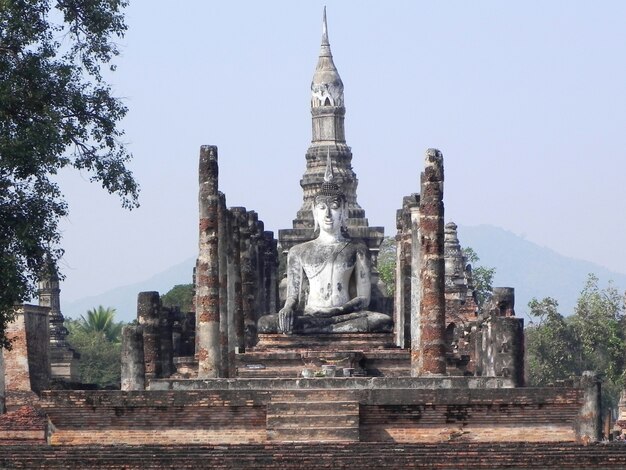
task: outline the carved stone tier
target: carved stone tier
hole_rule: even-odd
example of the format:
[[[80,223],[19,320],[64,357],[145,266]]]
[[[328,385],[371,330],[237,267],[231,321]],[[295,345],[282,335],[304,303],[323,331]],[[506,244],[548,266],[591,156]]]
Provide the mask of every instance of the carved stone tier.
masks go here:
[[[237,377],[242,378],[300,378],[304,369],[311,369],[317,372],[321,372],[324,366],[335,366],[337,377],[343,376],[343,369],[350,369],[353,376],[381,377],[405,377],[410,375],[410,356],[408,351],[397,349],[386,349],[382,350],[348,350],[327,352],[310,350],[282,351],[257,351],[236,355]]]
[[[388,348],[395,348],[393,333],[358,333],[354,334],[346,333],[341,334],[300,335],[266,334],[259,334],[259,342],[254,348],[254,352],[263,351],[291,350],[334,351],[347,351],[360,350],[364,351]]]
[[[393,333],[371,333],[369,334],[332,334],[307,336],[303,335],[259,334],[259,342],[253,351],[236,355],[237,376],[243,378],[301,377],[303,369],[312,369],[319,373],[324,366],[336,366],[337,376],[342,376],[344,369],[351,369],[350,373],[359,376],[374,376],[397,377],[409,375],[410,357],[408,351],[395,348]]]

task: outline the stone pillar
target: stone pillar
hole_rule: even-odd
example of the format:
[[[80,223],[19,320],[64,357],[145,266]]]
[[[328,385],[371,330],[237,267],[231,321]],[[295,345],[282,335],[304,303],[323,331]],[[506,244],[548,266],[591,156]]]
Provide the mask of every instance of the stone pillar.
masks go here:
[[[584,391],[583,404],[579,412],[577,431],[577,436],[580,441],[585,443],[601,441],[602,428],[601,403],[601,380],[595,372],[589,371],[584,371],[580,381],[580,385]]]
[[[626,388],[621,392],[618,407],[618,416],[615,425],[623,435],[626,431]],[[0,393],[3,391],[0,385]]]
[[[122,330],[121,372],[121,391],[145,390],[145,375],[144,346],[142,330],[142,326],[125,325]]]
[[[196,324],[198,368],[198,378],[218,377],[220,358],[219,335],[219,270],[218,247],[218,216],[219,208],[218,181],[218,164],[217,147],[204,145],[200,151],[199,174],[199,252],[196,268],[196,293],[195,297],[196,311]]]
[[[6,391],[5,380],[4,352],[4,348],[0,346],[0,414],[6,413],[6,402],[5,395]]]
[[[256,344],[257,340],[256,324],[259,317],[267,313],[265,309],[266,307],[267,292],[265,290],[265,269],[264,265],[265,259],[264,255],[265,251],[264,222],[260,220],[257,220],[254,232],[254,250],[255,268],[254,272],[255,282],[255,293],[256,291],[254,307],[254,336],[253,345]]]
[[[181,345],[180,356],[193,356],[196,349],[195,315],[195,312],[187,312],[182,314],[181,325]]]
[[[160,340],[160,327],[159,323],[160,311],[160,300],[159,293],[155,291],[149,291],[138,293],[137,310],[138,325],[142,325],[145,369],[145,376],[146,386],[151,380],[161,376],[161,368],[162,364]]]
[[[232,215],[232,229],[231,250],[229,253],[229,274],[228,278],[229,286],[229,345],[230,353],[233,359],[231,363],[234,366],[234,359],[235,347],[242,351],[244,350],[244,329],[243,306],[242,281],[242,264],[241,248],[243,245],[240,234],[241,227],[245,226],[247,227],[246,212],[245,208],[240,207],[230,208]]]
[[[178,307],[175,307],[174,314],[175,312],[174,319],[172,326],[172,349],[174,357],[180,356],[184,356],[183,351],[182,340],[182,315]]]
[[[159,317],[159,339],[161,354],[161,377],[166,378],[171,376],[175,371],[173,361],[173,326],[174,320],[173,315],[173,311],[168,308],[161,307]]]
[[[403,198],[402,208],[397,211],[396,218],[396,226],[398,231],[396,237],[396,263],[394,319],[396,345],[402,348],[411,348],[411,311],[413,307],[411,299],[412,273],[412,239],[413,235],[412,226],[411,208],[419,206],[419,194],[413,194]]]
[[[265,250],[264,254],[264,285],[263,289],[266,293],[264,310],[260,314],[273,314],[278,312],[277,272],[278,262],[278,255],[277,242],[274,238],[273,232],[268,231],[263,232]]]
[[[226,205],[225,196],[219,192],[218,231],[218,251],[219,273],[219,336],[220,358],[219,377],[229,377],[228,329],[228,248],[230,235],[229,224],[229,214]]]
[[[421,189],[419,213],[420,270],[419,350],[412,349],[412,373],[419,375],[446,374],[445,352],[445,308],[444,285],[445,270],[444,261],[444,221],[443,184],[444,178],[442,153],[435,149],[428,149],[425,158],[425,168],[421,176]]]
[[[485,308],[486,313],[504,317],[514,317],[515,315],[514,307],[515,299],[514,288],[508,287],[493,287],[491,297]]]
[[[244,349],[251,348],[254,344],[256,326],[254,306],[256,281],[255,279],[256,263],[254,245],[254,236],[253,232],[256,226],[256,213],[250,210],[247,214],[247,227],[240,227],[241,243],[241,266],[242,288],[242,307],[244,326]]]
[[[498,376],[511,378],[517,387],[524,386],[524,342],[523,319],[511,317],[502,317],[492,314],[484,318],[480,326],[480,375],[493,377]]]
[[[410,322],[411,370],[411,376],[418,376],[422,345],[421,341],[422,333],[422,321],[421,312],[422,298],[421,281],[422,283],[421,272],[422,261],[421,254],[420,219],[420,209],[419,205],[411,204],[409,211],[410,233],[410,283],[409,296]]]

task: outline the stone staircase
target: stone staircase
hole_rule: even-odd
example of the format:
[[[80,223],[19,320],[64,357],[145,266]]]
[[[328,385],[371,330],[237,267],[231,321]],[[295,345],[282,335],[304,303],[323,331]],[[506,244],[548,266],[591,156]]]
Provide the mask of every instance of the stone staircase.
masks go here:
[[[52,446],[40,445],[0,446],[0,469],[66,469],[70,468],[91,469],[196,469],[200,468],[223,469],[268,469],[295,470],[318,469],[411,469],[415,468],[456,470],[467,469],[626,469],[626,444],[621,443],[580,445],[572,443],[470,443],[447,442],[427,444],[362,443],[344,443],[328,442],[307,444],[293,443],[272,443],[252,445],[225,445],[203,446],[184,445],[170,446]]]
[[[359,438],[359,403],[355,401],[282,401],[276,402],[272,401],[267,408],[267,437],[269,442],[357,442]]]

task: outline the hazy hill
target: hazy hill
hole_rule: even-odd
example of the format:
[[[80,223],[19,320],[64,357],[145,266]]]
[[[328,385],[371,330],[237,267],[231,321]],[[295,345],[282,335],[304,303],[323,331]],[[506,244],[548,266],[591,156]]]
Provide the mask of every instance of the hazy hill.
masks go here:
[[[601,287],[605,287],[610,279],[620,291],[626,290],[626,275],[614,272],[592,263],[563,256],[550,249],[535,244],[505,230],[491,226],[460,226],[458,230],[461,245],[472,247],[480,257],[480,264],[489,267],[496,267],[494,286],[515,287],[516,293],[516,310],[519,316],[523,316],[527,311],[527,304],[532,297],[542,298],[548,296],[553,297],[559,301],[561,314],[568,315],[572,313],[577,299],[585,283],[588,273],[594,273],[599,277]],[[61,302],[64,315],[75,318],[83,314],[89,309],[99,305],[115,307],[118,312],[118,320],[131,321],[136,317],[136,300],[138,292],[155,290],[163,294],[175,285],[191,282],[191,274],[196,259],[191,258],[146,280],[108,291],[99,295],[82,299],[69,303]]]
[[[65,303],[61,294],[62,314],[67,317],[77,318],[88,310],[101,305],[105,307],[114,307],[117,311],[116,320],[129,322],[136,319],[136,311],[137,293],[144,291],[157,291],[163,294],[170,290],[174,285],[191,283],[193,268],[195,264],[195,258],[191,258],[143,281],[110,290],[98,295],[84,298],[71,302]]]
[[[534,297],[541,298],[549,296],[558,300],[561,314],[567,315],[572,314],[579,295],[585,284],[589,273],[594,273],[599,279],[601,288],[605,288],[609,280],[613,281],[616,288],[622,292],[626,289],[626,274],[617,273],[593,263],[563,256],[548,248],[540,246],[501,228],[485,225],[480,226],[459,226],[458,234],[461,245],[472,247],[480,257],[480,265],[496,268],[494,286],[515,288],[516,296],[516,311],[519,317],[527,311],[527,304]]]

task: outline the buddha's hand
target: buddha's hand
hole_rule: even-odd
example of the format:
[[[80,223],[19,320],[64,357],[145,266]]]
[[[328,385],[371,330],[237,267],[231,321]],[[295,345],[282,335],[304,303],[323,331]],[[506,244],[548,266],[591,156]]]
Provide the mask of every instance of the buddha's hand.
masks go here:
[[[355,297],[341,307],[343,313],[347,313],[358,312],[364,310],[367,306],[367,300],[363,297]]]
[[[293,308],[285,307],[278,312],[278,332],[285,334],[291,334],[293,330],[294,314]]]

